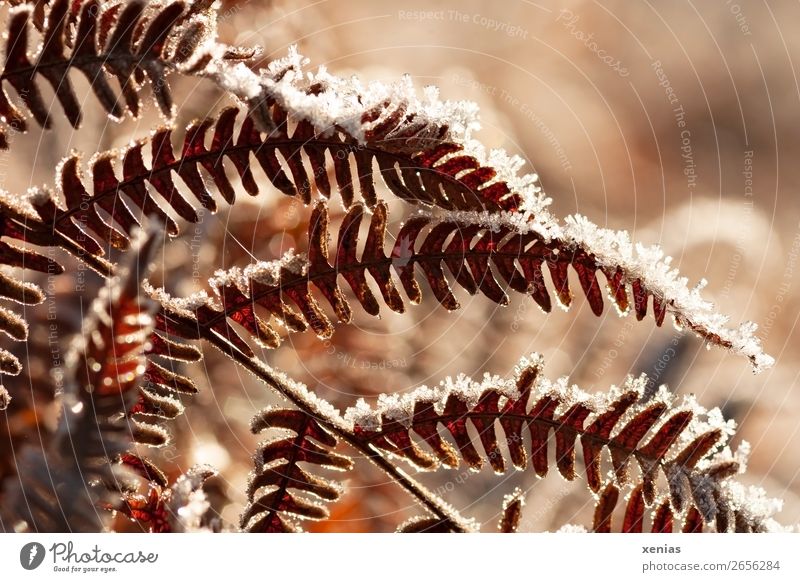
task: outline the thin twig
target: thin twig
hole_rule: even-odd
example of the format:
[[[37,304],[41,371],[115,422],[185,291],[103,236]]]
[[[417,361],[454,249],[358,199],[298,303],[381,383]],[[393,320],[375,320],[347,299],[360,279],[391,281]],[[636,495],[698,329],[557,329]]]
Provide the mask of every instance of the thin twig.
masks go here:
[[[473,531],[473,526],[453,508],[445,504],[441,499],[390,462],[376,449],[357,438],[341,417],[329,418],[322,416],[312,403],[305,399],[278,377],[270,367],[257,357],[249,357],[214,334],[203,334],[203,338],[226,355],[284,396],[300,409],[313,417],[363,455],[379,468],[389,475],[452,531],[462,533]]]

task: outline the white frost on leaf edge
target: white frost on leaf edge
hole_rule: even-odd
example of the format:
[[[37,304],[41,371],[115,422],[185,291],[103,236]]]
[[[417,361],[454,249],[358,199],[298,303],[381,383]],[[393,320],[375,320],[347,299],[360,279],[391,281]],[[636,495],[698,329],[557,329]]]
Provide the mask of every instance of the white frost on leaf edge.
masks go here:
[[[164,288],[156,288],[146,278],[142,283],[142,289],[146,295],[164,307],[169,309],[181,315],[189,317],[194,317],[194,311],[198,308],[204,305],[214,306],[212,299],[204,289],[186,297],[174,297],[167,292]]]
[[[289,249],[280,259],[269,261],[260,261],[252,263],[243,269],[238,267],[233,267],[227,270],[217,270],[209,281],[210,285],[218,294],[223,287],[234,286],[247,296],[249,292],[250,282],[254,281],[269,286],[279,285],[281,271],[285,270],[296,275],[306,275],[309,265],[307,256],[303,253],[296,253],[294,249]]]
[[[783,500],[768,497],[764,489],[757,486],[747,486],[732,480],[725,480],[720,486],[726,498],[730,501],[732,509],[740,511],[751,521],[759,524],[768,532],[796,532],[797,526],[783,526],[773,519],[774,515],[782,510]]]
[[[455,393],[471,410],[486,391],[493,390],[512,400],[521,396],[517,387],[517,380],[525,369],[536,368],[537,374],[527,404],[532,405],[544,396],[551,396],[560,402],[555,416],[562,414],[579,401],[592,411],[593,417],[601,414],[624,393],[634,391],[641,395],[646,388],[647,378],[643,375],[637,378],[629,376],[621,386],[612,386],[604,392],[589,393],[569,381],[567,377],[550,380],[542,375],[543,359],[540,354],[535,353],[521,359],[515,368],[513,378],[504,378],[486,373],[479,382],[464,374],[446,378],[435,387],[421,386],[405,394],[390,393],[379,395],[376,405],[371,407],[364,399],[359,399],[356,404],[345,411],[344,418],[348,423],[366,430],[379,430],[383,417],[399,422],[408,428],[412,426],[414,407],[418,402],[433,403],[435,412],[441,414],[449,397]],[[692,395],[684,396],[681,402],[675,403],[675,396],[665,385],[661,385],[654,396],[644,404],[648,406],[661,401],[668,407],[669,413],[649,432],[654,435],[663,422],[680,410],[690,410],[693,414],[690,424],[670,450],[675,451],[688,444],[699,435],[718,428],[722,431],[721,444],[716,448],[723,449],[736,427],[735,420],[724,420],[718,408],[708,411],[700,405]],[[642,406],[632,406],[617,424],[616,433],[632,418],[642,410]],[[730,458],[742,462],[746,456],[746,447],[735,456],[729,453]],[[593,421],[591,416],[586,422],[587,426]],[[501,399],[500,408],[505,403]]]
[[[308,121],[320,135],[326,136],[337,130],[343,131],[361,144],[367,143],[368,132],[382,124],[400,108],[405,120],[394,130],[381,139],[389,143],[396,134],[402,144],[402,131],[412,126],[417,130],[413,139],[434,138],[460,144],[464,149],[459,153],[475,157],[481,165],[493,167],[497,174],[486,186],[498,182],[506,182],[511,192],[520,196],[525,212],[537,213],[545,209],[552,201],[543,194],[536,174],[519,172],[526,161],[501,149],[487,150],[472,134],[480,129],[479,108],[474,102],[441,100],[438,88],[429,85],[418,91],[408,74],[391,84],[375,81],[364,84],[358,77],[343,78],[330,74],[323,65],[313,72],[305,70],[309,60],[298,53],[296,46],[291,46],[286,57],[270,62],[266,68],[256,72],[241,63],[232,64],[221,58],[225,48],[214,39],[209,39],[198,55],[212,55],[202,74],[212,78],[222,87],[250,106],[268,97],[282,107],[294,121]],[[307,88],[314,86],[316,91],[308,93]],[[379,116],[371,118],[377,110]]]
[[[735,328],[728,327],[729,318],[715,311],[714,305],[702,297],[701,292],[707,283],[704,279],[690,289],[687,278],[680,275],[679,271],[671,266],[672,258],[665,255],[658,245],[646,246],[632,242],[626,231],[615,231],[597,226],[584,216],[578,214],[569,216],[561,224],[547,209],[534,213],[455,211],[418,211],[417,215],[435,219],[477,225],[496,232],[507,228],[520,234],[537,234],[547,242],[558,240],[568,249],[581,250],[594,256],[599,266],[614,272],[619,266],[624,272],[624,279],[629,284],[638,279],[648,292],[668,304],[668,309],[679,326],[692,328],[706,335],[719,337],[721,343],[730,344],[730,350],[749,359],[756,374],[774,366],[774,359],[763,351],[760,340],[756,337],[757,325],[747,321]]]

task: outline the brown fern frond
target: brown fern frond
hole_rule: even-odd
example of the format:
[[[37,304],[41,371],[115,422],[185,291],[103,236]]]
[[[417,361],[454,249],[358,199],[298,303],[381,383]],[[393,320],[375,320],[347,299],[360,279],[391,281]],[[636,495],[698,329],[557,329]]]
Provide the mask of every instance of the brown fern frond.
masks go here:
[[[201,465],[193,467],[183,474],[170,486],[162,474],[158,475],[151,464],[145,465],[140,458],[128,455],[123,458],[123,464],[134,467],[137,473],[147,481],[148,491],[144,493],[134,492],[123,492],[122,504],[112,507],[121,514],[151,533],[173,533],[199,531],[207,527],[210,519],[207,514],[208,506],[203,489],[204,482],[217,473],[208,466]]]
[[[408,520],[399,526],[397,530],[398,533],[450,533],[453,531],[438,518],[424,517],[415,517]]]
[[[597,533],[609,533],[613,532],[612,518],[620,497],[620,489],[613,483],[608,483],[598,495],[594,515],[592,530]],[[641,485],[633,489],[625,506],[625,513],[621,531],[625,533],[641,533],[645,519],[645,506]],[[669,502],[665,500],[654,507],[650,520],[652,533],[673,533],[673,528],[677,518]],[[692,507],[687,515],[687,524],[691,519],[697,510]],[[701,518],[699,526],[702,530],[703,523]]]
[[[669,500],[665,499],[655,505],[650,517],[650,531],[654,533],[702,533],[706,526],[701,510],[690,504],[683,512],[679,512]],[[752,533],[766,530],[766,526],[760,516],[754,515],[744,503],[733,507],[726,503],[727,514],[724,518],[714,520],[714,530],[718,533]],[[595,532],[610,532],[615,531],[612,524],[612,517],[617,507],[620,497],[620,489],[614,482],[608,482],[597,498],[593,528]],[[642,533],[646,519],[646,507],[642,485],[638,485],[629,492],[624,507],[624,515],[619,532],[624,533]]]
[[[132,0],[125,4],[88,0],[71,5],[70,0],[53,0],[42,27],[42,45],[34,57],[29,53],[31,21],[36,24],[41,2],[34,7],[24,4],[12,9],[8,26],[4,65],[0,74],[0,84],[5,81],[14,88],[24,104],[24,110],[30,113],[42,128],[51,127],[51,115],[36,81],[37,76],[41,76],[51,84],[67,118],[73,127],[79,127],[82,117],[82,110],[68,72],[73,68],[84,74],[103,109],[113,118],[121,119],[127,109],[136,118],[141,108],[140,84],[145,75],[150,81],[154,97],[162,112],[168,116],[172,115],[173,101],[164,75],[175,67],[166,59],[166,48],[185,11],[184,3],[180,1],[168,4],[148,3],[143,0]],[[5,91],[0,86],[0,114],[11,129],[23,132],[28,128],[24,114],[9,99]],[[122,88],[122,100],[116,95],[109,82],[113,76]],[[5,131],[0,134],[0,145],[7,147]],[[68,25],[74,20],[74,28]]]
[[[64,269],[60,264],[50,258],[21,246],[0,240],[0,265],[13,268],[22,268],[53,275],[61,274]],[[7,195],[0,195],[0,237],[25,243],[31,243],[43,246],[50,246],[52,239],[44,234],[40,234],[26,226],[24,218],[20,221],[20,217],[7,207]],[[37,305],[44,301],[44,292],[38,285],[18,279],[11,272],[0,272],[0,297],[25,305]],[[26,341],[28,336],[28,326],[20,315],[9,309],[0,308],[0,331],[15,341]],[[0,375],[18,375],[22,366],[16,356],[0,348]]]
[[[37,30],[42,30],[44,26],[46,9],[51,0],[0,0],[0,6],[7,4],[12,7],[23,5],[30,5],[32,12],[32,21]]]
[[[515,533],[518,529],[520,524],[522,511],[525,501],[522,489],[518,488],[511,493],[504,496],[501,519],[498,524],[498,530],[502,533]]]
[[[146,359],[145,353],[152,330],[153,304],[140,296],[139,284],[148,271],[151,260],[161,238],[154,228],[147,242],[139,252],[135,262],[130,262],[125,277],[116,289],[109,290],[107,299],[102,299],[94,311],[94,321],[90,320],[75,348],[76,360],[72,363],[77,401],[84,403],[84,408],[92,410],[92,414],[82,416],[89,424],[80,426],[87,431],[97,433],[129,431],[134,442],[156,446],[166,443],[167,432],[157,424],[157,419],[172,418],[183,408],[178,400],[160,399],[149,391],[145,384]]]
[[[317,191],[327,199],[332,195],[328,174],[332,168],[344,205],[349,208],[354,204],[355,190],[350,159],[355,160],[359,187],[367,206],[374,207],[377,203],[373,165],[377,162],[384,184],[405,201],[455,209],[498,209],[502,207],[482,199],[490,194],[476,188],[496,175],[491,169],[478,166],[474,157],[453,154],[460,150],[456,144],[438,144],[431,152],[395,151],[382,132],[372,130],[368,144],[361,144],[344,133],[329,135],[315,133],[310,123],[300,123],[290,132],[286,112],[273,103],[270,110],[275,125],[270,134],[258,132],[251,116],[244,116],[237,133],[235,128],[238,110],[234,108],[225,109],[216,120],[195,121],[187,128],[180,151],[176,152],[171,144],[173,128],[157,129],[149,140],[139,140],[122,152],[122,175],[118,177],[114,168],[115,151],[97,154],[90,163],[91,179],[83,178],[78,154],[66,158],[58,168],[57,181],[67,206],[49,199],[37,201],[35,207],[43,222],[41,230],[58,232],[79,243],[90,253],[102,254],[102,244],[107,243],[116,248],[127,248],[131,230],[140,223],[132,211],[135,207],[147,214],[155,214],[168,225],[168,233],[178,235],[178,224],[167,214],[168,209],[190,223],[199,221],[199,207],[215,212],[218,206],[203,177],[203,172],[210,177],[224,200],[229,204],[235,203],[236,191],[225,170],[225,159],[236,170],[247,193],[254,196],[260,192],[252,162],[254,157],[269,182],[279,191],[309,203],[312,199],[312,177]],[[176,185],[177,177],[197,201],[188,200]],[[148,145],[152,161],[149,169],[144,162],[143,151]],[[103,219],[97,210],[107,213],[118,226]],[[490,188],[494,190],[503,185],[503,192],[508,193],[508,187],[495,181]],[[211,130],[214,134],[208,146],[205,139]],[[303,159],[303,153],[309,159],[308,169]]]
[[[246,531],[270,533],[302,531],[296,520],[318,520],[328,517],[328,508],[314,499],[331,502],[337,500],[343,491],[339,483],[311,474],[300,463],[338,470],[348,470],[352,468],[352,459],[332,452],[339,440],[310,415],[302,411],[270,408],[262,411],[252,419],[251,427],[254,434],[270,429],[281,429],[290,433],[287,437],[278,437],[261,444],[255,456],[255,470],[251,475],[247,491],[249,502],[241,516],[240,527]],[[313,496],[299,496],[291,490]]]
[[[127,487],[116,469],[118,459],[133,443],[160,444],[167,440],[165,431],[150,421],[134,420],[133,415],[155,413],[141,408],[143,391],[141,387],[144,370],[146,342],[152,331],[154,303],[139,296],[139,285],[148,268],[154,248],[160,238],[154,230],[136,255],[131,255],[120,278],[111,282],[95,303],[83,333],[68,356],[69,370],[62,399],[63,412],[56,435],[46,450],[30,447],[21,454],[19,490],[15,494],[25,498],[12,505],[29,528],[38,531],[96,531],[103,528],[97,508],[112,505],[116,502],[108,494]],[[55,471],[60,477],[54,490],[49,475]]]
[[[631,382],[620,390],[612,390],[608,397],[596,397],[593,402],[574,387],[568,388],[565,383],[551,383],[540,378],[541,360],[538,356],[522,362],[515,382],[489,376],[481,384],[461,376],[434,389],[422,388],[403,397],[383,396],[375,410],[362,401],[345,414],[353,423],[356,436],[364,443],[374,446],[423,470],[431,470],[443,465],[455,468],[462,458],[473,471],[484,465],[479,445],[496,473],[507,470],[500,443],[506,445],[513,466],[521,470],[531,466],[541,478],[549,472],[551,442],[555,443],[555,464],[561,476],[570,481],[577,477],[576,445],[580,443],[589,488],[598,494],[602,489],[601,470],[603,451],[608,450],[614,483],[622,485],[631,481],[629,468],[634,459],[640,468],[639,491],[644,503],[651,506],[658,498],[656,480],[660,471],[667,477],[670,499],[660,518],[666,524],[669,511],[680,512],[692,504],[707,522],[734,517],[727,480],[738,471],[738,463],[729,456],[713,453],[725,443],[725,432],[710,421],[714,417],[690,403],[675,407],[669,394],[662,391],[655,401],[640,402],[642,382]],[[596,527],[607,530],[614,489],[600,495],[608,498],[598,508]],[[467,425],[471,424],[478,433],[480,445],[475,443]],[[454,445],[440,435],[440,427],[450,434]],[[525,431],[529,433],[530,445],[527,449]]]
[[[371,315],[378,315],[381,306],[367,283],[367,272],[376,283],[385,304],[394,312],[403,313],[406,306],[390,273],[394,272],[412,305],[421,302],[422,292],[416,277],[421,272],[439,303],[450,311],[461,308],[450,285],[458,285],[471,294],[481,293],[499,305],[509,304],[508,289],[528,295],[546,312],[552,310],[552,300],[542,272],[547,266],[558,303],[568,307],[573,300],[567,272],[572,267],[595,315],[602,314],[604,302],[597,272],[605,274],[609,295],[622,314],[631,311],[627,284],[629,280],[638,320],[643,318],[652,294],[656,325],[662,325],[669,306],[677,322],[683,323],[713,343],[730,347],[724,340],[693,322],[691,314],[679,311],[671,300],[658,297],[621,264],[612,270],[600,266],[595,256],[556,236],[548,237],[509,221],[485,225],[460,214],[439,220],[427,215],[413,216],[399,229],[391,252],[384,250],[388,220],[386,205],[381,202],[373,208],[363,252],[358,256],[360,227],[366,210],[361,203],[354,204],[344,216],[332,257],[328,243],[328,211],[325,203],[318,203],[309,222],[308,257],[288,253],[282,260],[254,264],[243,270],[236,268],[218,274],[211,281],[216,297],[200,295],[186,301],[170,301],[162,294],[163,311],[158,317],[158,329],[193,340],[213,332],[250,356],[253,352],[227,319],[242,327],[265,347],[277,347],[281,339],[268,317],[276,317],[289,331],[303,331],[310,327],[320,338],[329,338],[334,327],[312,291],[313,286],[326,301],[340,322],[349,324],[353,313],[339,282],[340,276],[347,282],[359,304]],[[257,313],[257,307],[269,315],[264,318]]]

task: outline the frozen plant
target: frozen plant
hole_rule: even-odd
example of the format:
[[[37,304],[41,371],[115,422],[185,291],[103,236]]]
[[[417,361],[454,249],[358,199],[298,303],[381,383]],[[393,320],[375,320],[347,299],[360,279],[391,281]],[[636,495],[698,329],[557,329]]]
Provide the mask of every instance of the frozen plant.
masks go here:
[[[68,74],[74,68],[85,74],[100,106],[113,120],[139,115],[146,85],[168,122],[120,150],[92,152],[86,165],[77,151],[59,163],[53,187],[0,195],[1,236],[18,243],[1,242],[0,296],[30,307],[44,302],[44,290],[19,273],[64,274],[61,250],[99,274],[107,283],[75,338],[63,377],[53,377],[50,398],[61,411],[55,428],[35,427],[43,445],[19,444],[18,471],[1,474],[2,525],[18,531],[85,531],[121,529],[127,519],[150,531],[217,531],[237,527],[214,518],[204,486],[215,470],[203,466],[171,479],[143,452],[169,443],[169,422],[190,406],[202,352],[193,342],[205,341],[286,399],[286,406],[263,409],[251,422],[252,432],[269,434],[258,448],[238,528],[253,532],[301,531],[306,520],[324,520],[345,490],[348,474],[371,462],[418,503],[420,516],[398,526],[400,531],[476,531],[483,526],[411,477],[407,468],[441,472],[464,464],[475,472],[488,464],[494,472],[533,471],[540,479],[554,469],[566,480],[583,479],[596,504],[593,531],[771,531],[781,529],[773,517],[780,504],[734,480],[745,469],[746,444],[733,453],[728,445],[736,425],[690,399],[677,400],[665,387],[646,395],[644,379],[631,379],[594,397],[563,379],[547,381],[539,354],[523,358],[513,375],[457,376],[403,395],[384,393],[374,407],[361,400],[343,412],[311,388],[270,366],[259,354],[278,348],[289,334],[310,331],[323,340],[353,321],[354,308],[376,317],[383,308],[402,314],[423,299],[423,284],[446,311],[458,310],[461,290],[505,306],[512,292],[528,296],[545,312],[574,301],[568,273],[573,270],[592,312],[602,314],[604,290],[619,313],[643,319],[650,310],[658,327],[668,314],[678,327],[747,358],[756,373],[772,366],[749,322],[733,328],[700,293],[705,282],[691,287],[658,248],[631,243],[627,233],[602,229],[583,216],[555,217],[535,175],[521,173],[522,160],[499,150],[487,151],[474,137],[479,125],[476,105],[442,100],[435,88],[416,89],[407,77],[390,84],[339,78],[323,68],[314,71],[296,50],[258,69],[254,64],[259,50],[222,45],[215,36],[218,5],[207,0],[32,1],[17,3],[7,14],[6,58],[0,81],[21,95],[18,101],[0,90],[0,147],[13,149],[13,132],[26,131],[29,115],[45,130],[57,113],[45,105],[38,82],[49,81],[68,121],[77,129],[90,102],[79,102]],[[147,280],[157,248],[186,238],[186,227],[239,201],[243,193],[261,198],[286,196],[312,207],[304,250],[209,273],[208,289],[187,297]],[[177,111],[168,80],[179,76],[208,80],[234,104],[183,129],[172,124]],[[16,407],[22,363],[10,350],[0,348],[1,406]],[[517,488],[506,495],[495,530],[516,532],[524,512],[526,493]],[[24,316],[2,307],[0,327],[12,340],[30,341]],[[390,227],[390,196],[408,209],[399,228]],[[331,209],[345,212],[332,244]],[[119,96],[108,82],[114,78],[122,88]]]

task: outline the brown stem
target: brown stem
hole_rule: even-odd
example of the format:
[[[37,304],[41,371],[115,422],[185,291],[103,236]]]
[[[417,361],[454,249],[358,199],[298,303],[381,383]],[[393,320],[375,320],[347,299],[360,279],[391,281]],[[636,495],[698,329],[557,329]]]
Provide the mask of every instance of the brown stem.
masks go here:
[[[302,398],[281,379],[260,359],[249,357],[237,349],[231,346],[220,337],[213,334],[203,334],[205,339],[224,354],[249,371],[262,381],[280,393],[297,407],[313,417],[363,455],[391,477],[450,529],[455,532],[464,533],[471,530],[464,518],[454,509],[445,505],[442,500],[387,460],[376,448],[358,438],[341,422],[320,416],[317,410]]]

